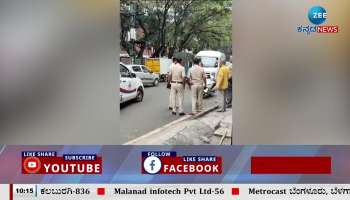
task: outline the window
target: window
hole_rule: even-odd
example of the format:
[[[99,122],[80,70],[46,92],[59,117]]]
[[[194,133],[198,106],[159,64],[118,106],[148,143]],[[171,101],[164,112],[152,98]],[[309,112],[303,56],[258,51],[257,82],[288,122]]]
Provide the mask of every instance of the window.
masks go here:
[[[120,65],[120,73],[121,77],[130,77],[130,73],[128,69],[126,67],[122,65]]]
[[[140,66],[132,66],[133,71],[136,72],[142,72]]]
[[[201,61],[203,65],[203,67],[217,67],[218,65],[218,59],[215,57],[201,56],[200,59],[201,57]]]
[[[150,73],[150,72],[146,67],[142,66],[143,71],[146,73]]]

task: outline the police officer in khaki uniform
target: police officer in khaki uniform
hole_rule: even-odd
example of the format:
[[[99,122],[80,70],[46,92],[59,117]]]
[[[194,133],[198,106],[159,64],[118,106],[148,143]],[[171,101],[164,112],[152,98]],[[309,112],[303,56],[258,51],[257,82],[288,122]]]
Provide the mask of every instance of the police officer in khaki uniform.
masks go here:
[[[184,67],[181,64],[181,59],[175,58],[175,65],[173,65],[170,71],[170,79],[171,85],[172,109],[173,109],[171,114],[176,115],[176,110],[177,112],[176,106],[178,106],[178,109],[179,115],[185,115],[184,111],[183,111],[184,91],[184,87],[185,71]]]
[[[171,65],[170,65],[168,73],[169,77],[168,84],[170,84],[170,72],[173,67],[174,65],[175,67],[176,62],[176,58],[173,58],[172,61]],[[172,101],[173,99],[172,95],[171,90],[170,90],[169,99],[169,110],[173,110],[173,105]],[[177,107],[176,101],[175,104]],[[171,89],[172,88],[168,88],[170,89]]]
[[[192,90],[192,114],[194,114],[202,111],[203,107],[203,97],[204,89],[206,86],[206,76],[204,70],[201,65],[201,61],[200,58],[196,58],[193,60],[193,64],[194,64],[190,70],[191,92]]]

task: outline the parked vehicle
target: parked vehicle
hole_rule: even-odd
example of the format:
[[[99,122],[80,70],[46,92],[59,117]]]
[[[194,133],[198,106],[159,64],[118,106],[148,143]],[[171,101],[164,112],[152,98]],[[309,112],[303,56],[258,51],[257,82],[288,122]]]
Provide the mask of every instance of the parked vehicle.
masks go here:
[[[120,63],[120,103],[123,103],[128,101],[133,100],[137,102],[141,102],[143,100],[144,94],[144,87],[142,82],[141,79],[136,76],[136,74],[132,73],[124,64]]]
[[[127,68],[139,78],[141,79],[143,84],[145,85],[149,85],[158,86],[159,82],[159,74],[153,73],[149,70],[143,65],[126,65]]]
[[[215,92],[213,89],[215,85],[216,82],[214,82],[216,81],[208,78],[206,79],[207,87],[205,87],[203,93],[204,91],[204,97],[208,97],[209,96]]]
[[[168,72],[169,72],[170,65],[172,64],[172,60],[167,58],[147,58],[145,61],[145,66],[152,72],[159,75],[159,81],[166,81],[166,77]]]
[[[165,58],[161,58],[159,59],[160,61],[160,72],[159,70],[160,81],[167,81],[167,76],[170,70],[170,67],[172,63],[172,59]]]
[[[151,71],[155,73],[159,73],[160,71],[160,62],[159,58],[146,58],[145,61],[145,66]]]
[[[204,91],[204,96],[209,96],[210,94],[216,92],[212,89],[215,85],[215,81],[216,77],[219,67],[218,67],[220,62],[224,60],[225,62],[225,54],[221,52],[217,51],[211,51],[207,50],[205,51],[201,51],[197,53],[195,57],[196,57],[200,58],[203,65],[204,70],[206,74],[207,82],[207,87]]]

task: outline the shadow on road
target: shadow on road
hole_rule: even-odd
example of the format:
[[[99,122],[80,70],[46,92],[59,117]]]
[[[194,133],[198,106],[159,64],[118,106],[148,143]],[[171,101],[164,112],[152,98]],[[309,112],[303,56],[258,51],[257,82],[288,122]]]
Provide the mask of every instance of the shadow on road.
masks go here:
[[[143,103],[141,102],[136,102],[133,100],[131,100],[120,104],[120,109],[121,109],[125,108],[134,104]],[[162,85],[160,86],[161,85],[156,86],[148,85],[144,85],[145,91],[146,94],[148,92],[145,90],[151,89],[155,89],[159,87],[162,87]]]
[[[133,104],[141,103],[143,102],[136,102],[133,100],[131,100],[120,104],[120,109],[126,108],[127,107]]]

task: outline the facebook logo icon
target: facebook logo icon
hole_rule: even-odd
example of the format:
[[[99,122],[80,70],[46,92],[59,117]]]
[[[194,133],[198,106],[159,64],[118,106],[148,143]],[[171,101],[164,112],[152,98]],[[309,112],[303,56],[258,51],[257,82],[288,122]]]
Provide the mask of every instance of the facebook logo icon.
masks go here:
[[[151,165],[150,163],[151,169],[152,172],[154,169],[155,163],[154,165],[155,161],[156,160],[151,160]]]
[[[147,157],[144,161],[143,166],[145,171],[150,174],[157,174],[161,169],[162,165],[161,161],[158,157],[152,156]]]

